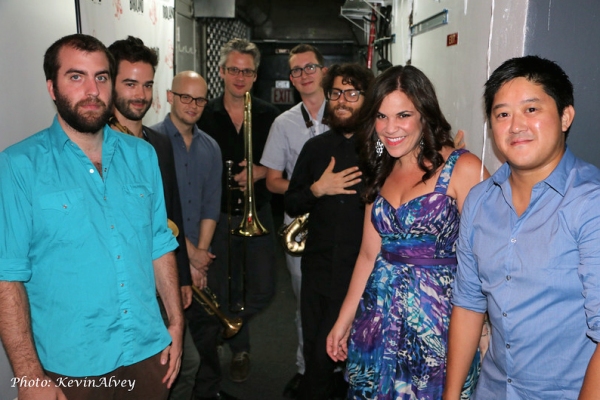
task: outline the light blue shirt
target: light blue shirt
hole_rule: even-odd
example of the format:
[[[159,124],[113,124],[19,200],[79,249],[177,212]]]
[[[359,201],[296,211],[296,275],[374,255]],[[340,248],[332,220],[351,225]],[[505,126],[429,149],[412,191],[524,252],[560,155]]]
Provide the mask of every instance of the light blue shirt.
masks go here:
[[[82,150],[67,137],[55,116],[52,126],[10,147],[0,154],[0,276],[0,281],[24,281],[30,304],[33,336],[42,366],[49,371],[74,377],[102,375],[124,365],[131,365],[163,350],[171,341],[158,308],[152,261],[177,248],[177,242],[168,229],[161,178],[155,151],[148,143],[105,127],[102,149],[102,177]]]
[[[278,171],[285,171],[288,181],[291,177],[299,155],[306,141],[329,130],[328,126],[322,123],[324,113],[328,102],[324,100],[317,114],[316,120],[309,113],[313,126],[308,128],[304,119],[301,109],[303,102],[299,103],[290,109],[281,114],[276,118],[271,126],[260,163],[269,168]],[[284,213],[284,223],[289,224],[294,218],[290,217],[287,213]]]
[[[323,101],[316,119],[311,118],[313,127],[307,128],[301,110],[303,103],[301,102],[277,117],[271,126],[265,147],[262,154],[260,164],[277,171],[286,171],[288,181],[293,172],[299,154],[307,140],[324,132],[329,130],[329,127],[321,122],[327,102]]]
[[[577,399],[589,361],[600,337],[600,171],[595,167],[578,159],[567,149],[560,162],[550,176],[533,187],[529,206],[521,216],[517,216],[512,203],[512,194],[509,182],[510,168],[506,163],[489,179],[476,186],[468,196],[462,211],[458,252],[458,269],[453,290],[453,305],[481,313],[488,311],[492,328],[491,346],[484,359],[474,399],[523,399],[556,400]]]
[[[191,144],[188,150],[182,136],[171,120],[169,112],[162,122],[152,126],[154,130],[169,137],[172,143],[179,191],[182,207],[185,235],[196,247],[199,241],[201,221],[207,219],[218,221],[220,216],[221,198],[221,181],[223,164],[219,145],[214,139],[194,125]]]

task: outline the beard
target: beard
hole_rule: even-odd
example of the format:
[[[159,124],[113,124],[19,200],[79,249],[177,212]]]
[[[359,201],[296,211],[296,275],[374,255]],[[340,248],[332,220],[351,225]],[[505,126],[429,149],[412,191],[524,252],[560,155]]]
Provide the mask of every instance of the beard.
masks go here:
[[[335,131],[341,134],[348,134],[353,133],[358,129],[359,110],[350,108],[343,105],[339,105],[335,107],[331,107],[329,111],[328,122],[329,127]],[[335,111],[339,109],[343,109],[348,111],[352,114],[349,117],[341,118],[336,115]]]
[[[151,106],[152,104],[152,100],[131,100],[119,97],[115,92],[113,95],[115,108],[126,118],[132,121],[140,121],[145,115]],[[145,106],[140,112],[136,111],[130,107],[133,102],[141,103]]]
[[[112,100],[107,104],[97,98],[90,98],[80,101],[73,105],[67,97],[62,95],[56,85],[54,92],[56,98],[55,103],[58,113],[67,124],[75,130],[81,133],[92,134],[98,133],[107,123],[112,113]],[[99,111],[91,111],[81,112],[78,108],[92,104],[100,107]]]

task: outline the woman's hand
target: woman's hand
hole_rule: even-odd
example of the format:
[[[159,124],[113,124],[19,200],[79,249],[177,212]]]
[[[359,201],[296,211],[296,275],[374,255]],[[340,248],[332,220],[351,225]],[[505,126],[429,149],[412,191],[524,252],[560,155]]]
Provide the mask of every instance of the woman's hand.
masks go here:
[[[326,345],[326,350],[328,355],[335,361],[345,361],[347,358],[347,353],[348,349],[347,344],[350,332],[351,324],[347,324],[342,322],[338,318],[338,320],[330,332],[327,338]]]

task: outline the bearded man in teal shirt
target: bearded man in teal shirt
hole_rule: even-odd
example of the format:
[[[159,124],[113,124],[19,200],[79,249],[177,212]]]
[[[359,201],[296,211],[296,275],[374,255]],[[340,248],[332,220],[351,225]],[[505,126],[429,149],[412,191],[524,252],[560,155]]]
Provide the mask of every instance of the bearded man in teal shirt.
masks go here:
[[[0,153],[0,279],[0,335],[15,374],[13,385],[19,387],[19,399],[59,398],[98,399],[104,398],[165,399],[180,367],[183,319],[174,254],[177,242],[168,228],[160,173],[156,154],[150,145],[133,137],[113,131],[105,125],[112,111],[114,63],[106,47],[94,37],[77,34],[58,39],[46,52],[44,62],[48,91],[56,105],[58,113],[51,126]],[[162,320],[156,297],[157,289],[169,316],[168,330]]]

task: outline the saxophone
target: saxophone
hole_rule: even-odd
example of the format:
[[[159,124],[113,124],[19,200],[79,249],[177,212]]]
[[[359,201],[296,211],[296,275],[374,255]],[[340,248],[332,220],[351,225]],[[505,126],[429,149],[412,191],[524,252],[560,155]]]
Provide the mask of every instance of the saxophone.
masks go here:
[[[293,256],[301,256],[305,248],[306,239],[308,234],[307,227],[309,212],[296,218],[286,225],[284,224],[278,231],[280,242],[282,245],[285,252]]]

